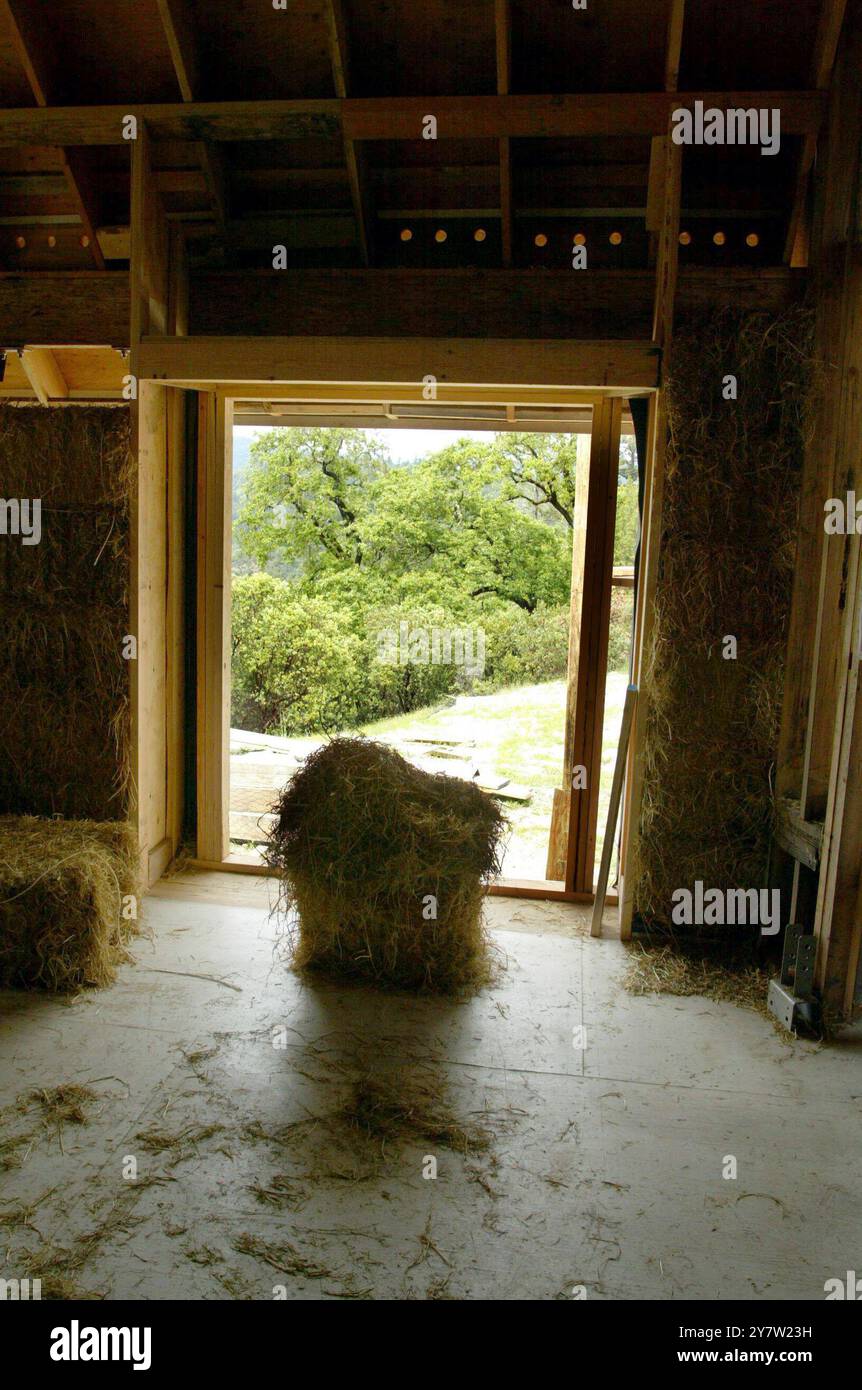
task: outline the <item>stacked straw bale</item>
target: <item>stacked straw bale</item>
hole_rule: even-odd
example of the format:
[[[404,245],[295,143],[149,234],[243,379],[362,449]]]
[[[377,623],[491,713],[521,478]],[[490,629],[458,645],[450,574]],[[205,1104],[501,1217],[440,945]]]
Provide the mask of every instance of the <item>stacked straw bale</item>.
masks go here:
[[[129,519],[131,460],[128,410],[107,408],[28,408],[0,405],[0,490],[5,498],[42,499],[41,543],[27,546],[14,536],[0,537],[0,708],[0,813],[26,813],[104,820],[124,819],[128,812],[130,767],[128,662],[122,659],[123,637],[128,633]]]
[[[635,867],[635,912],[649,925],[671,926],[672,892],[700,881],[715,889],[765,887],[774,814],[772,776],[779,728],[788,615],[795,558],[800,476],[812,392],[809,313],[799,306],[779,316],[725,311],[681,327],[674,339],[668,383],[669,439],[653,632],[642,684],[647,713],[644,804]],[[723,660],[723,638],[730,634],[738,640],[737,660]],[[738,400],[723,399],[724,381],[730,373],[738,379]]]
[[[134,919],[123,899],[136,892],[137,868],[134,835],[127,821],[130,810],[129,662],[123,659],[123,640],[129,630],[129,507],[133,472],[127,408],[35,408],[0,405],[0,477],[3,497],[41,501],[41,540],[26,546],[17,535],[0,536],[0,815],[0,985],[65,990],[109,983],[124,952],[122,942]]]

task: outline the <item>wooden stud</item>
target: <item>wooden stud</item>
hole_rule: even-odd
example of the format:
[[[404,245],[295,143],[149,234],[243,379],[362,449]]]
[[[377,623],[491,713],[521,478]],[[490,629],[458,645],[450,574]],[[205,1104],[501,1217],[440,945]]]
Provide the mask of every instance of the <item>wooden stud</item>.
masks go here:
[[[232,445],[233,408],[229,402],[201,393],[199,409],[198,538],[197,730],[198,804],[197,858],[220,863],[229,852],[229,795],[231,547]]]
[[[565,774],[569,779],[563,791],[571,791],[565,883],[570,891],[589,893],[593,891],[605,694],[622,404],[619,399],[601,401],[595,408],[588,470],[578,469],[573,525],[573,549],[564,759]],[[586,770],[586,787],[573,789],[570,772],[581,767]]]
[[[809,262],[809,231],[805,214],[812,168],[814,164],[817,142],[816,132],[808,132],[803,140],[797,168],[793,204],[788,224],[784,253],[784,261],[794,267],[805,267]],[[812,66],[812,84],[815,90],[825,91],[828,87],[834,64],[848,0],[822,0],[822,4]]]

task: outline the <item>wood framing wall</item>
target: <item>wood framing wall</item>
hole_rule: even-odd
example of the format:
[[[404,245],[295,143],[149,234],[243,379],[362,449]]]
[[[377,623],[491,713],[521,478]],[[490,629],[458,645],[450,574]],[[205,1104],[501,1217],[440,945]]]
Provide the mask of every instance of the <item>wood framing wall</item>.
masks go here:
[[[171,286],[178,269],[171,265],[170,238],[151,167],[147,131],[142,127],[132,149],[131,334],[132,430],[138,465],[132,511],[131,604],[132,631],[137,640],[137,657],[132,670],[132,759],[142,878],[145,884],[154,884],[172,861],[181,840],[183,817],[184,660],[183,583],[183,451],[185,444],[181,394],[140,378],[139,343],[144,332],[174,332],[182,323],[182,298]]]
[[[815,846],[816,875],[797,857],[793,865],[792,916],[814,931],[818,941],[816,980],[824,999],[839,1015],[850,1016],[860,1000],[859,966],[862,925],[862,709],[859,684],[862,626],[859,533],[827,535],[824,508],[828,498],[862,497],[862,198],[859,187],[862,168],[862,14],[856,5],[849,10],[830,97],[825,136],[817,157],[815,214],[811,251],[816,312],[816,345],[819,374],[804,465],[801,521],[788,651],[787,677],[776,778],[777,791],[795,831]]]

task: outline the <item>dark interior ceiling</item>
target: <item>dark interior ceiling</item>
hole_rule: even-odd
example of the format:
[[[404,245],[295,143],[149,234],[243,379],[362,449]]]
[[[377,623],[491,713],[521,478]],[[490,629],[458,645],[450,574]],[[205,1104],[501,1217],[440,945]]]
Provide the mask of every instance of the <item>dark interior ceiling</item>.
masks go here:
[[[278,10],[266,0],[0,0],[0,104],[5,107],[175,103],[188,100],[170,41],[170,20],[177,21],[197,101],[255,101],[350,97],[426,97],[431,114],[435,98],[497,94],[630,93],[664,91],[670,0],[602,0],[575,11],[569,0],[291,0]],[[395,139],[351,142],[338,135],[202,146],[192,141],[158,140],[153,155],[168,216],[186,227],[192,264],[217,268],[269,267],[274,243],[286,245],[289,264],[299,267],[565,267],[575,235],[585,236],[591,267],[643,269],[654,263],[654,239],[645,228],[651,137]],[[4,269],[65,269],[120,266],[128,254],[129,154],[121,145],[67,149],[0,147],[0,256]],[[774,159],[747,148],[698,148],[685,151],[682,198],[683,265],[781,265],[795,191],[801,137],[787,135]],[[679,65],[679,91],[797,90],[809,87],[822,0],[688,0]],[[96,236],[88,238],[81,214],[82,199]]]

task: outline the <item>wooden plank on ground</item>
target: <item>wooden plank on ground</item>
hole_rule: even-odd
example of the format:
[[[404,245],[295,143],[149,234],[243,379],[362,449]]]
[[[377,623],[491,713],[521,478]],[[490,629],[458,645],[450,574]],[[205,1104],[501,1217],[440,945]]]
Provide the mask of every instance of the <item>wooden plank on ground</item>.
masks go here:
[[[615,840],[632,721],[637,699],[637,687],[630,684],[627,688],[622,717],[617,753],[609,799],[608,812],[598,879],[591,923],[591,936],[601,937],[603,913],[605,908],[608,881]]]

